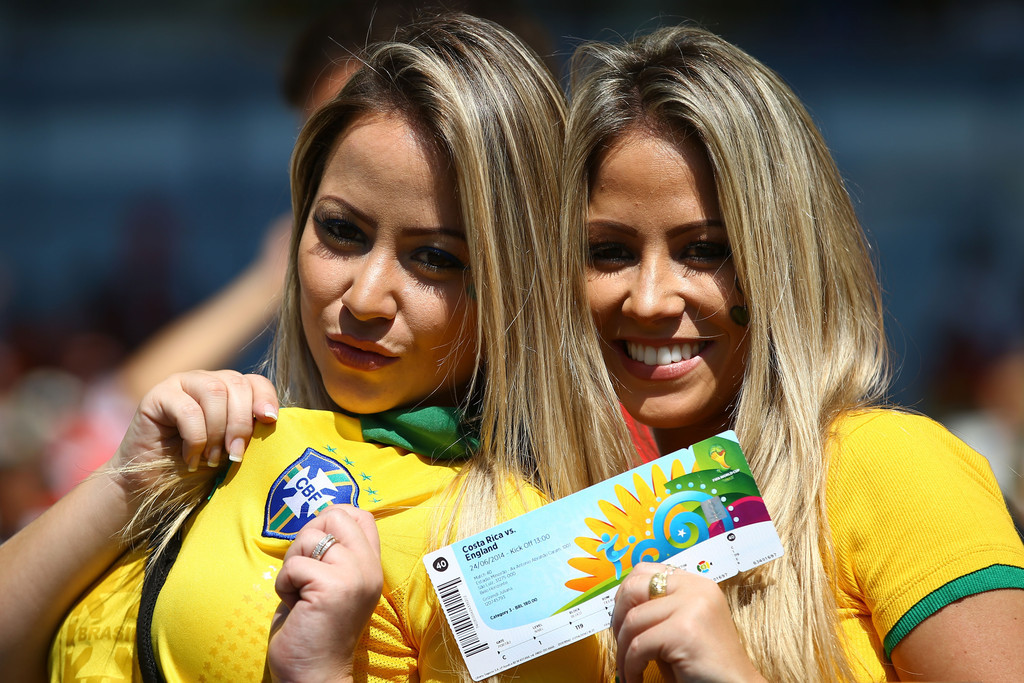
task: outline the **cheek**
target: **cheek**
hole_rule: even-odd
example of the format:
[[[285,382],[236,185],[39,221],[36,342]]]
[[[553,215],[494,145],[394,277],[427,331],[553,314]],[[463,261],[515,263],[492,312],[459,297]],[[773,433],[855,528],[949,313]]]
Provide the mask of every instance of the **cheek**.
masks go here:
[[[299,293],[301,306],[304,316],[309,314],[319,315],[322,310],[330,306],[335,300],[339,299],[342,293],[340,285],[343,281],[343,273],[329,262],[323,259],[307,254],[300,253],[297,264],[297,272],[299,283]]]
[[[735,355],[734,365],[737,377],[741,380],[748,363],[750,350],[749,335],[744,334],[740,339],[734,351]]]
[[[588,305],[596,324],[600,328],[605,321],[617,311],[617,299],[615,285],[609,279],[598,276],[588,279],[587,288]]]
[[[477,320],[475,303],[465,301],[465,295],[461,294],[462,298],[458,304],[451,310],[446,334],[448,347],[452,352],[447,360],[453,367],[456,383],[462,384],[469,379],[476,365],[477,337]]]
[[[431,320],[422,322],[422,327],[434,329],[432,335],[438,342],[437,355],[452,363],[459,363],[468,357],[472,357],[475,350],[476,332],[476,323],[475,306],[465,301],[465,293],[459,290],[456,297],[445,296],[435,300],[432,310]],[[429,310],[424,304],[419,310]]]

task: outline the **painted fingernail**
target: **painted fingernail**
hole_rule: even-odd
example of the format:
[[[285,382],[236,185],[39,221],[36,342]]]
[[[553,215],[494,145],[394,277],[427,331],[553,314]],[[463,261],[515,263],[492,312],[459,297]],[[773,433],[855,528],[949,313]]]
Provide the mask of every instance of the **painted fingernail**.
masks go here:
[[[230,461],[237,462],[241,462],[243,453],[245,449],[245,444],[244,440],[240,438],[236,438],[229,444],[228,451],[229,455],[228,456]]]
[[[218,446],[216,446],[211,448],[208,456],[207,463],[209,467],[214,468],[219,466],[222,455],[222,449]]]
[[[187,461],[187,469],[189,473],[193,473],[197,471],[198,467],[198,455],[196,458],[191,460]]]
[[[269,418],[275,420],[278,418],[278,414],[273,405],[269,404],[264,406],[263,413],[264,417]]]

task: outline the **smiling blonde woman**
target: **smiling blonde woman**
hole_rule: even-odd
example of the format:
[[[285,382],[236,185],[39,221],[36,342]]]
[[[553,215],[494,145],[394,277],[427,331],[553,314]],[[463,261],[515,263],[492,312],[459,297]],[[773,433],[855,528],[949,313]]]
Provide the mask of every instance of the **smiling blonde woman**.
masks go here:
[[[564,217],[579,259],[589,258],[588,298],[620,401],[639,422],[651,426],[663,453],[734,428],[784,544],[786,556],[719,585],[698,576],[643,564],[620,586],[613,620],[623,680],[649,679],[811,681],[858,680],[1023,680],[1024,671],[1024,551],[985,459],[926,417],[880,407],[886,386],[886,352],[879,290],[862,230],[827,147],[801,103],[777,75],[735,46],[697,27],[665,28],[626,44],[585,45],[576,55],[568,132]]]

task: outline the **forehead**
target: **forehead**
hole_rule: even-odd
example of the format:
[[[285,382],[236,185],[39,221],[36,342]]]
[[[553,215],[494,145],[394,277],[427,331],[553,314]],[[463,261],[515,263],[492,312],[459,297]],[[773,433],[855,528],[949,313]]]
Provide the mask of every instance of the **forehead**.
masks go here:
[[[434,212],[434,220],[440,220],[447,225],[459,225],[459,206],[456,200],[454,178],[447,160],[403,116],[393,113],[371,113],[358,116],[338,135],[327,157],[318,192],[319,196],[338,194],[350,202],[388,214],[401,213],[407,217],[410,211]]]
[[[590,176],[591,203],[612,197],[631,204],[637,209],[655,210],[666,203],[672,204],[699,202],[707,206],[717,205],[714,177],[704,149],[693,135],[684,136],[638,128],[634,128],[613,139],[596,158]]]
[[[327,161],[328,166],[336,164],[339,156],[344,157],[346,162],[376,166],[397,164],[422,166],[434,174],[443,170],[446,165],[434,145],[427,143],[428,138],[404,116],[396,112],[370,112],[356,115],[340,132],[334,140]]]

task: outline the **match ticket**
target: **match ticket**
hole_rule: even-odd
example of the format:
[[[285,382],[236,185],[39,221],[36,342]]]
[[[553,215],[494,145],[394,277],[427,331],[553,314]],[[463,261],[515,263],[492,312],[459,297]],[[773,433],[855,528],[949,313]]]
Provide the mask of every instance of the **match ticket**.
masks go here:
[[[783,549],[734,432],[727,431],[539,508],[427,555],[423,561],[473,680],[478,681],[576,641],[609,627],[617,587],[637,563],[645,561],[663,562],[720,581],[781,556]]]

